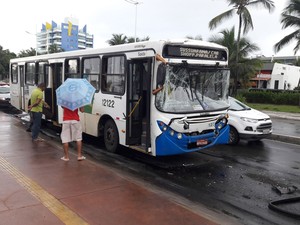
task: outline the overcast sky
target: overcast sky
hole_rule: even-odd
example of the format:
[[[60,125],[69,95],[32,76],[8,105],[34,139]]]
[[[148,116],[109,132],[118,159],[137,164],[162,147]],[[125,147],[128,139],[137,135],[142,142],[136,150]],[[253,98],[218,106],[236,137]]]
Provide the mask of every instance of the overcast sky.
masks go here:
[[[12,1],[5,1],[5,4],[1,4],[0,25],[1,29],[0,44],[4,49],[8,49],[12,52],[18,53],[22,50],[27,49],[31,47],[35,48],[35,33],[40,31],[43,23],[54,21],[58,24],[62,23],[66,17],[73,17],[78,19],[80,28],[87,24],[87,32],[94,35],[94,48],[102,47],[107,45],[106,41],[112,37],[112,34],[123,34],[133,37],[135,32],[135,14],[136,6],[123,0],[87,0],[83,1],[73,0],[53,0],[49,1],[31,0],[16,0]],[[209,21],[214,17],[230,9],[226,0],[139,0],[140,4],[137,5],[137,24],[136,28],[137,36],[141,38],[149,36],[151,40],[178,38],[201,35],[204,41],[224,29],[230,29],[234,26],[237,26],[238,18],[235,16],[222,25],[210,32],[208,25]],[[269,14],[267,10],[262,8],[249,8],[252,16],[254,26],[254,30],[250,30],[247,36],[251,41],[259,46],[261,50],[256,53],[257,55],[272,56],[290,56],[294,55],[293,50],[295,43],[292,43],[275,55],[273,49],[274,44],[275,44],[294,29],[281,30],[280,15],[283,9],[287,4],[289,0],[274,0],[276,9],[273,13]]]

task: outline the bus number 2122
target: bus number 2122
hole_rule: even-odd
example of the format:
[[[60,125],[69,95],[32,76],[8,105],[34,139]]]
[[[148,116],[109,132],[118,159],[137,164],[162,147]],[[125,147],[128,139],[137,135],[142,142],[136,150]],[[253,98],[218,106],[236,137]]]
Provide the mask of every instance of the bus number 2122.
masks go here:
[[[109,107],[114,108],[114,105],[115,101],[113,100],[103,99],[102,101],[102,105],[106,107]]]

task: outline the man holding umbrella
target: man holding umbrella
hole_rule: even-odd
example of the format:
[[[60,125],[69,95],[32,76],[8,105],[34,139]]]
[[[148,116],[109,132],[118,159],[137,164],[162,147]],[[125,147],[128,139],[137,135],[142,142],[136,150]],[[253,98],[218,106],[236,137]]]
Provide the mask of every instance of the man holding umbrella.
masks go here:
[[[83,106],[91,104],[95,90],[95,89],[86,79],[72,78],[68,78],[65,82],[56,89],[57,104],[63,108],[63,113],[62,130],[61,137],[63,145],[64,153],[64,157],[60,158],[64,161],[69,161],[69,153],[68,155],[69,144],[68,143],[72,141],[76,141],[77,145],[77,149],[78,155],[77,157],[78,161],[84,160],[86,158],[82,154],[82,129],[78,113],[78,109],[82,112],[84,111]]]
[[[63,120],[62,127],[61,138],[63,145],[64,153],[64,157],[60,158],[64,161],[69,161],[69,152],[68,154],[69,146],[69,142],[76,141],[78,157],[78,161],[81,161],[85,159],[85,156],[82,156],[82,129],[79,116],[78,113],[78,109],[73,110],[67,109],[69,108],[62,107],[63,109]],[[84,108],[80,106],[79,110],[84,113]]]

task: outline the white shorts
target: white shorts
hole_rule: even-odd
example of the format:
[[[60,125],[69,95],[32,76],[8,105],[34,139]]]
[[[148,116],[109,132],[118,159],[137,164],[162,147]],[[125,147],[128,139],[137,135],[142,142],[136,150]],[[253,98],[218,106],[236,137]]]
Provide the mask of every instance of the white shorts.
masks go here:
[[[62,128],[61,137],[62,143],[66,143],[74,141],[81,141],[82,139],[82,127],[80,121],[72,120],[68,121],[63,121]]]

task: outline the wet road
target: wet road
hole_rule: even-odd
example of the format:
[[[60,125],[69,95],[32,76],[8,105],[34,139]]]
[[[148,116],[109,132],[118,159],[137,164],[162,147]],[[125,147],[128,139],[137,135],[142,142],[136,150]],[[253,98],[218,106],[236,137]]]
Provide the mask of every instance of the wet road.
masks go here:
[[[203,205],[210,209],[221,212],[236,219],[242,224],[284,224],[291,225],[298,224],[299,220],[272,210],[268,208],[270,201],[300,196],[300,182],[299,178],[300,166],[300,146],[271,140],[264,140],[260,142],[242,142],[236,146],[218,146],[202,152],[177,156],[156,158],[122,148],[119,154],[106,153],[103,149],[103,144],[96,138],[84,136],[84,151],[98,163],[103,163],[127,173],[146,183],[158,186],[163,190],[172,192],[196,204]],[[273,119],[274,131],[282,131],[299,123],[287,122],[279,118],[277,123]],[[284,207],[291,212],[300,213],[300,203]],[[45,128],[45,132],[53,136],[53,142],[61,143],[56,133]]]

